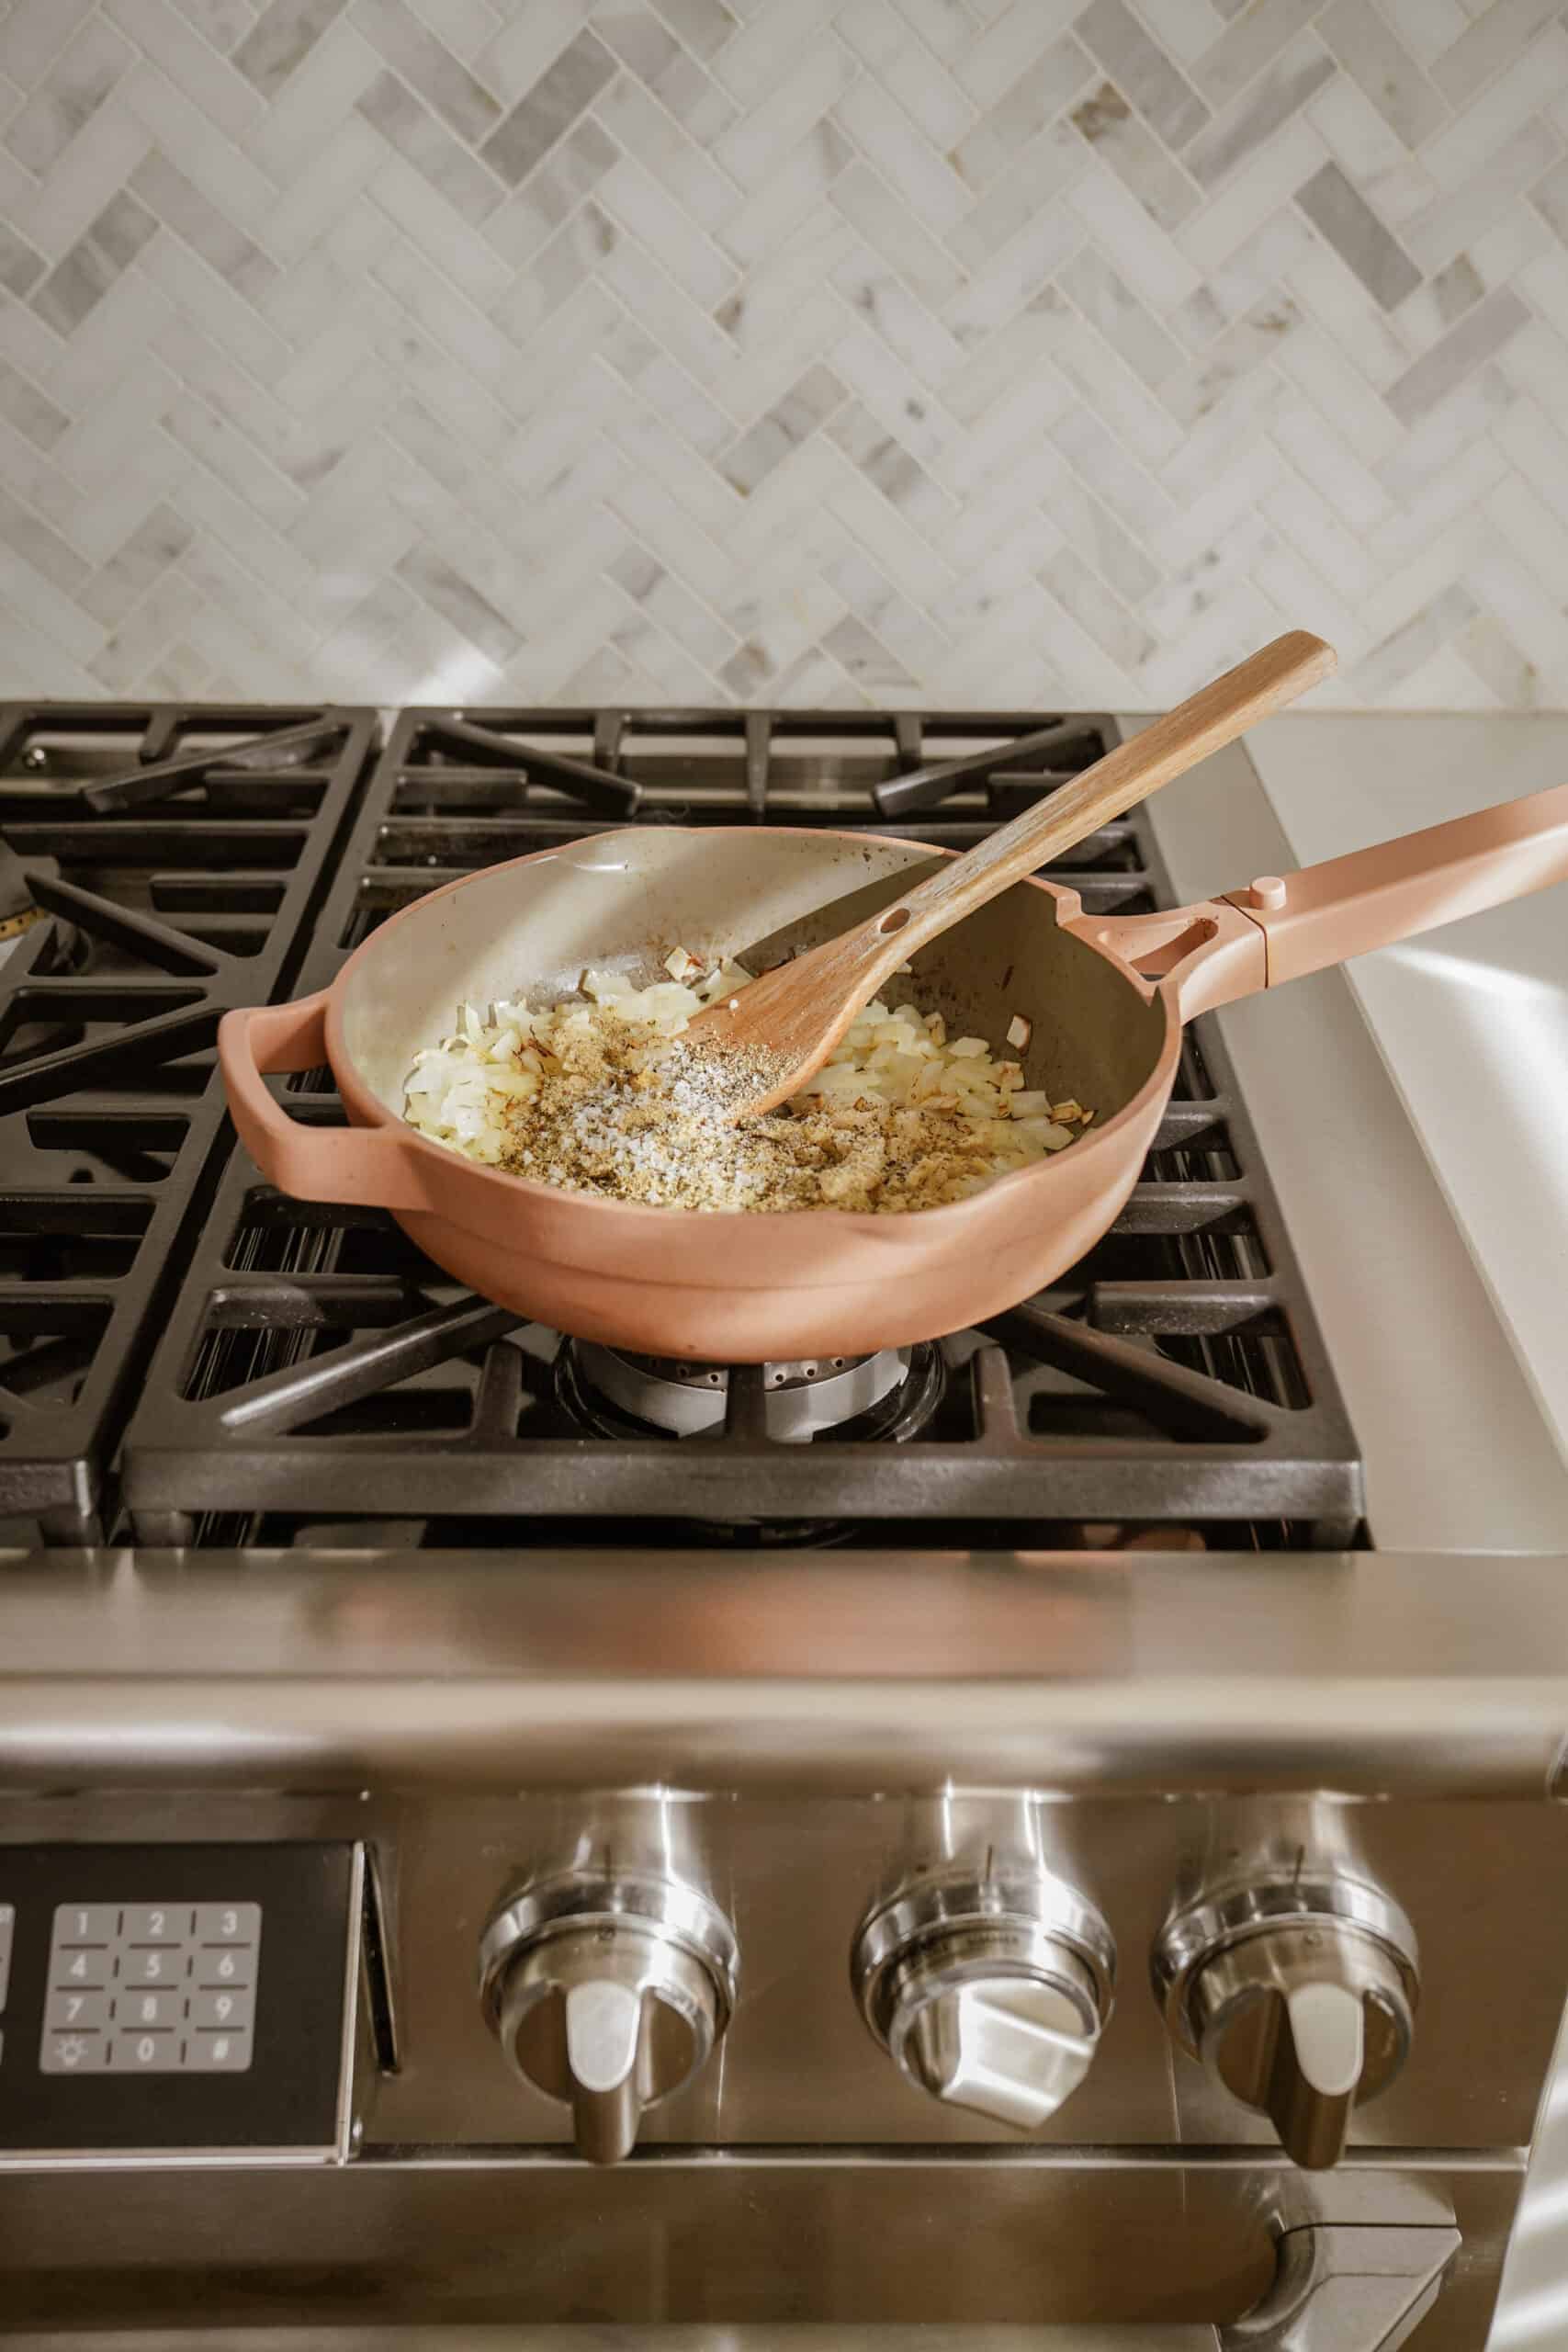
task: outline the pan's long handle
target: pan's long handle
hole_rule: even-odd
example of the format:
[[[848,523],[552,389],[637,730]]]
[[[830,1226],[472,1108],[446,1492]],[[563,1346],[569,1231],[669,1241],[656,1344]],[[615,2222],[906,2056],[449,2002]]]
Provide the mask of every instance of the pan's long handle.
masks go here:
[[[1568,785],[1506,803],[1280,877],[1264,877],[1215,901],[1154,915],[1070,918],[1073,927],[1112,949],[1146,986],[1161,985],[1174,994],[1183,1019],[1568,879]]]
[[[1302,870],[1295,875],[1228,895],[1263,933],[1266,945],[1265,986],[1274,986],[1482,910],[1499,905],[1568,877],[1568,784],[1495,807]]]
[[[310,1127],[292,1119],[267,1089],[264,1075],[311,1069],[327,1063],[325,1027],[327,995],[323,992],[288,1003],[230,1011],[220,1023],[218,1052],[234,1125],[247,1149],[273,1185],[297,1197],[325,1202],[373,1203],[391,1208],[417,1209],[432,1206],[416,1153],[405,1148],[401,1131],[353,1127]]]
[[[1303,631],[1287,632],[1108,753],[1086,771],[914,886],[899,901],[848,935],[841,944],[851,960],[881,983],[921,944],[1152,794],[1334,672],[1337,657],[1327,643]]]

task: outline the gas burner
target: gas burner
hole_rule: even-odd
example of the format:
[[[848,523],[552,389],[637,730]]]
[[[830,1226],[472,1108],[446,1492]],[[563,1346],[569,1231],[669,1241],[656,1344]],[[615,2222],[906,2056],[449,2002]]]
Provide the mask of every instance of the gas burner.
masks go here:
[[[803,1443],[832,1433],[901,1441],[926,1424],[941,1398],[946,1377],[940,1350],[927,1341],[915,1348],[771,1363],[761,1368],[765,1430],[770,1441]],[[569,1412],[600,1435],[622,1436],[657,1431],[682,1438],[720,1432],[726,1420],[731,1374],[723,1366],[626,1353],[595,1342],[568,1339],[557,1358],[557,1391]]]

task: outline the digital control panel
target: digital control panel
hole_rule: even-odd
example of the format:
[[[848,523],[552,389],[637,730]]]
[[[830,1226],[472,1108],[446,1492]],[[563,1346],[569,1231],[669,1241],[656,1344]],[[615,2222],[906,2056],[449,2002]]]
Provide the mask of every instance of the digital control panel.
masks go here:
[[[148,2073],[245,2071],[252,2062],[262,1912],[255,1903],[118,1905],[71,1901],[55,1907],[39,2062],[43,2072],[67,2074],[97,2067]]]
[[[40,2157],[171,2152],[340,2155],[345,2153],[346,2081],[359,1943],[362,1853],[343,1842],[243,1846],[0,1847],[0,2165]]]

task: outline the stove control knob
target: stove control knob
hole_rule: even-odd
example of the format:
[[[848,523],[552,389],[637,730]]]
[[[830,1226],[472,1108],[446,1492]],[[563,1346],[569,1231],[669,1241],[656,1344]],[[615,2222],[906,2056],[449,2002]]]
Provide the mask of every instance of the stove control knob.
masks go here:
[[[575,1872],[531,1883],[491,1920],[480,1948],[480,1992],[485,2012],[518,2075],[534,2088],[572,2108],[577,2151],[596,2164],[616,2163],[632,2151],[643,2110],[680,2090],[698,2071],[725,2030],[734,2005],[738,1953],[734,1933],[722,1912],[695,1889],[671,1878],[627,1873],[607,1878]]]
[[[851,1962],[855,1990],[870,2030],[910,2081],[942,2101],[1025,2131],[1043,2125],[1075,2091],[1089,2069],[1112,2000],[1115,1947],[1102,1917],[1077,1891],[1045,1873],[1003,1872],[978,1877],[919,1878],[871,1911],[859,1930]]]
[[[1153,1953],[1153,1985],[1174,2040],[1202,2064],[1213,2080],[1244,2105],[1269,2118],[1287,2154],[1303,2168],[1324,2169],[1339,2161],[1353,2110],[1387,2088],[1408,2055],[1418,1994],[1416,1937],[1407,1918],[1392,1898],[1367,1883],[1330,1873],[1253,1883],[1191,1904],[1168,1919]]]

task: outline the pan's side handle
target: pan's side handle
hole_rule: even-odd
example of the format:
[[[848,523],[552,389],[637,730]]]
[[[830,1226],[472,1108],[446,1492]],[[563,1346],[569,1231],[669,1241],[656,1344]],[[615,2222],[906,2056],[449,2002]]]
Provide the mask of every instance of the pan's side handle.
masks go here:
[[[1228,897],[1261,930],[1266,944],[1266,985],[1271,987],[1482,910],[1499,905],[1568,877],[1568,790],[1567,785],[1495,806],[1281,877],[1266,877]]]
[[[299,1198],[415,1209],[432,1205],[418,1161],[400,1131],[350,1127],[315,1128],[297,1123],[283,1110],[266,1085],[263,1075],[310,1069],[326,1062],[325,1023],[327,998],[324,992],[287,1004],[230,1011],[219,1025],[218,1053],[234,1125],[247,1149],[273,1185]]]
[[[1257,922],[1235,904],[1221,899],[1152,914],[1098,918],[1077,915],[1066,926],[1117,956],[1145,997],[1158,989],[1174,998],[1182,1022],[1267,986],[1265,938]]]

